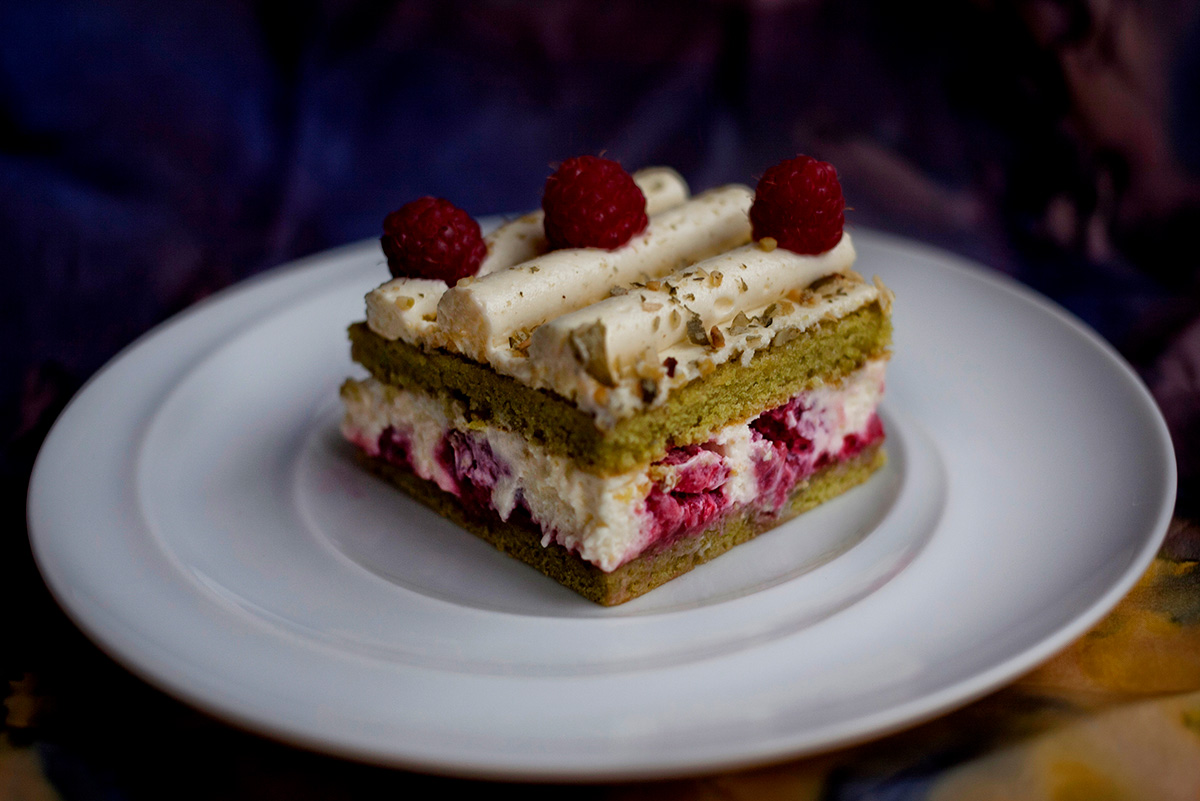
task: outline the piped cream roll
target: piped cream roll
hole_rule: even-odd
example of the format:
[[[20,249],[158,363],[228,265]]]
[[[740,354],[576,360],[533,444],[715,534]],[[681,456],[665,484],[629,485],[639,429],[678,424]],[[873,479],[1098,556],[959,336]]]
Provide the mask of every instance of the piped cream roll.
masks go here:
[[[445,339],[441,343],[479,361],[488,361],[488,351],[509,348],[511,338],[523,338],[543,323],[603,299],[613,288],[626,286],[640,279],[652,279],[748,242],[751,234],[748,213],[754,195],[746,186],[732,185],[704,193],[679,206],[652,217],[645,231],[614,251],[591,248],[557,250],[517,266],[473,281],[465,279],[443,295],[437,309],[437,325]]]
[[[435,329],[437,304],[448,288],[444,281],[413,278],[396,278],[371,291],[366,297],[368,326],[377,334],[391,340],[400,339],[411,342],[432,337]],[[480,277],[512,267],[545,254],[549,248],[544,233],[544,212],[537,210],[501,225],[486,236],[487,254],[475,277]],[[664,167],[653,167],[637,171],[632,177],[645,196],[647,215],[654,215],[678,206],[688,199],[690,191],[684,178],[677,171]]]
[[[551,320],[534,331],[528,351],[535,370],[547,375],[582,368],[606,385],[612,385],[620,375],[648,359],[657,364],[659,352],[684,340],[709,346],[714,326],[719,331],[740,313],[747,314],[784,298],[789,292],[804,289],[822,277],[851,270],[856,256],[850,234],[844,234],[836,247],[819,255],[801,255],[782,249],[767,251],[757,244],[747,245],[677,271],[673,274]]]

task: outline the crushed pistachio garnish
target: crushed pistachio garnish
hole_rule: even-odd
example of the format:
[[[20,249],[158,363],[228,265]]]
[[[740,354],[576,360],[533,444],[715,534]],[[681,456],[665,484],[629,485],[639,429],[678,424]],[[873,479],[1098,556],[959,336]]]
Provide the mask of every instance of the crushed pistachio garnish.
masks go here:
[[[694,344],[702,346],[711,346],[702,321],[700,317],[697,313],[689,311],[689,317],[687,323],[687,335],[689,340]]]
[[[531,333],[523,329],[517,329],[509,338],[509,344],[512,349],[520,352],[524,352],[529,348],[531,341]]]
[[[609,368],[605,353],[606,329],[602,321],[597,321],[589,325],[570,331],[569,341],[574,357],[587,373],[603,385],[610,387],[616,386],[616,380]]]
[[[835,272],[817,279],[808,286],[809,291],[818,292],[823,288],[843,279],[843,274]]]
[[[775,346],[782,346],[800,337],[802,332],[799,328],[793,327],[788,327],[778,332],[775,337],[772,344]]]

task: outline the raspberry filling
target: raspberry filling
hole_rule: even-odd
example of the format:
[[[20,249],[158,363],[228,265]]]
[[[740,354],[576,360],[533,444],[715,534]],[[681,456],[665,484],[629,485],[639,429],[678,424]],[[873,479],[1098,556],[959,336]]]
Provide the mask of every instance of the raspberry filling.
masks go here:
[[[754,466],[760,498],[765,506],[777,511],[781,508],[796,485],[827,465],[854,457],[868,447],[884,438],[883,426],[877,414],[872,414],[863,430],[844,436],[838,451],[816,450],[813,446],[814,439],[819,436],[820,418],[804,408],[802,398],[795,398],[787,404],[763,414],[751,423],[752,437],[765,446],[756,455]]]
[[[778,515],[797,485],[824,467],[854,457],[885,437],[879,416],[872,411],[857,431],[845,431],[843,404],[820,400],[820,393],[805,393],[751,420],[739,446],[713,440],[705,444],[674,447],[646,470],[651,487],[644,500],[629,509],[641,519],[639,545],[621,559],[622,563],[646,551],[659,549],[705,530],[736,507],[753,506],[759,515]],[[484,434],[450,428],[439,438],[432,454],[441,475],[425,476],[459,498],[465,510],[472,515],[499,513],[502,518],[536,522],[542,528],[545,542],[563,541],[552,520],[537,520],[526,503],[523,488],[514,486],[521,473],[497,455]],[[403,430],[390,425],[383,429],[373,449],[387,462],[414,470],[417,462],[412,438]],[[741,470],[741,490],[734,488]],[[732,447],[741,457],[727,455]]]
[[[455,494],[462,500],[470,512],[478,513],[489,509],[493,510],[492,493],[499,480],[512,474],[509,466],[497,458],[486,440],[455,429],[449,431],[443,438],[437,452],[438,463],[454,480]]]

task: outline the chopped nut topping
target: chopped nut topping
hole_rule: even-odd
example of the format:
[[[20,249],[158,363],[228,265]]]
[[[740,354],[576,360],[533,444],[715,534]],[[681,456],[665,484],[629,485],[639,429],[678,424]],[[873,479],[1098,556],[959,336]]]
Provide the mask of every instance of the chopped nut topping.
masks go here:
[[[729,329],[729,333],[734,336],[738,336],[746,333],[755,324],[744,312],[739,311],[731,323]]]
[[[642,309],[647,312],[656,312],[663,308],[663,304],[660,303],[643,300],[642,305]]]
[[[800,337],[802,333],[800,329],[793,327],[788,327],[778,332],[773,341],[774,346],[782,346]]]
[[[765,252],[770,252],[774,250],[778,247],[778,243],[776,239],[772,237],[764,237],[758,241],[759,248]]]
[[[529,347],[531,342],[531,334],[527,331],[523,329],[519,329],[512,334],[509,338],[509,346],[514,350],[525,352]]]
[[[824,288],[843,279],[842,274],[835,272],[817,279],[810,284],[808,288],[810,291],[819,292]]]
[[[645,287],[646,288],[652,291],[661,291],[663,285],[662,282],[656,279],[652,279],[646,282]]]
[[[670,313],[668,321],[672,329],[677,328],[682,324],[682,316],[678,309],[672,309]]]
[[[615,286],[610,289],[610,296],[620,296],[628,294],[629,290],[628,288],[619,286]]]
[[[795,305],[786,299],[779,301],[779,312],[783,315],[789,315],[795,311]]]
[[[694,344],[704,346],[711,346],[702,321],[699,315],[694,312],[689,312],[689,317],[687,323],[687,335],[689,340]]]
[[[576,360],[586,372],[602,384],[611,387],[616,385],[616,381],[609,368],[605,352],[606,330],[603,321],[597,321],[589,325],[570,331],[569,342]]]
[[[714,325],[710,330],[709,335],[711,346],[715,349],[723,348],[725,344],[725,338],[724,336],[717,326]]]

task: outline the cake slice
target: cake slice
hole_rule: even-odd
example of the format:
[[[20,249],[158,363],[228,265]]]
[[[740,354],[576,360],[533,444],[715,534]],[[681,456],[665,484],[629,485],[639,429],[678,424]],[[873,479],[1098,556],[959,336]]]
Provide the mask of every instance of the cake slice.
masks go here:
[[[593,601],[610,606],[636,597],[862,482],[885,461],[878,413],[890,343],[891,292],[855,273],[853,241],[842,229],[842,196],[832,167],[801,156],[767,170],[754,193],[738,184],[691,196],[679,175],[661,167],[629,176],[612,161],[583,157],[570,160],[548,181],[543,210],[508,223],[481,240],[469,217],[443,201],[389,216],[384,243],[395,278],[368,294],[366,321],[351,325],[352,356],[371,376],[343,384],[344,435],[359,448],[363,463],[436,511]]]

